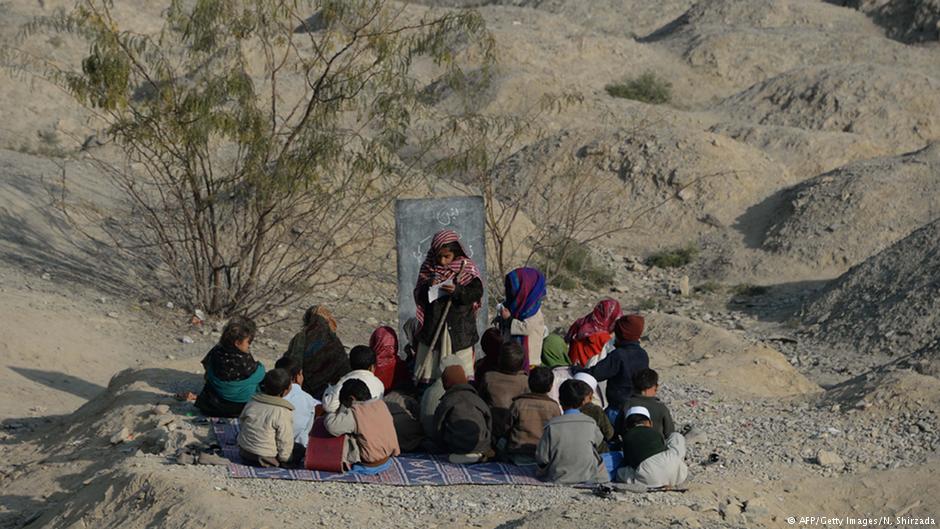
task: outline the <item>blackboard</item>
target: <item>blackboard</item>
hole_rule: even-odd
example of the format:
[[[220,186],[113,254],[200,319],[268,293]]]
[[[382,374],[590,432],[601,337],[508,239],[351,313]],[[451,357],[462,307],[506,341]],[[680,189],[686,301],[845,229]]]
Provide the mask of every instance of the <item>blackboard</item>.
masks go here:
[[[486,282],[485,233],[484,199],[480,196],[397,200],[395,206],[398,289],[399,335],[405,322],[416,315],[413,293],[420,267],[425,258],[434,234],[443,229],[452,229],[460,235],[460,241],[480,270],[481,276]],[[488,324],[486,288],[481,306],[477,316],[477,330],[485,329]]]

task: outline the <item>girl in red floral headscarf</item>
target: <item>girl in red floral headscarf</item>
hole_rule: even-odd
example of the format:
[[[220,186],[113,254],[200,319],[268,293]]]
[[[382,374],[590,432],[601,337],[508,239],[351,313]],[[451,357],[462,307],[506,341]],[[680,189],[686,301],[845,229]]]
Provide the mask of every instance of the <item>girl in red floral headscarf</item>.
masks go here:
[[[599,302],[590,314],[576,321],[570,328],[564,339],[569,345],[569,355],[572,365],[586,367],[591,358],[599,354],[605,345],[611,338],[615,323],[622,314],[620,304],[616,300],[608,298]]]

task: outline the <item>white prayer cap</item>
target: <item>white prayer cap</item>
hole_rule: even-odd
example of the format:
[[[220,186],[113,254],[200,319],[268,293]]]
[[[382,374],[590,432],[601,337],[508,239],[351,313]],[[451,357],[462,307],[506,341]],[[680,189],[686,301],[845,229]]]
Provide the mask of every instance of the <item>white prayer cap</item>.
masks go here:
[[[592,391],[596,391],[597,389],[598,382],[595,377],[585,372],[580,372],[575,374],[573,378],[575,380],[579,380],[586,383],[591,387]]]
[[[625,417],[629,417],[631,415],[639,415],[644,416],[651,420],[650,413],[646,407],[638,406],[633,406],[628,409],[625,414]]]

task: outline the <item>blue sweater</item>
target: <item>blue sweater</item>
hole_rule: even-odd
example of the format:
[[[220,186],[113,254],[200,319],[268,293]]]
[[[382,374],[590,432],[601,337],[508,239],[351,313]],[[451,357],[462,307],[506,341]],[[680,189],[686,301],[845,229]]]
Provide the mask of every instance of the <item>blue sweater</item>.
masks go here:
[[[639,371],[649,367],[649,358],[647,352],[636,342],[622,342],[618,341],[614,350],[605,358],[593,367],[585,370],[599,381],[607,381],[606,394],[608,407],[614,409],[620,409],[633,393],[632,377]]]

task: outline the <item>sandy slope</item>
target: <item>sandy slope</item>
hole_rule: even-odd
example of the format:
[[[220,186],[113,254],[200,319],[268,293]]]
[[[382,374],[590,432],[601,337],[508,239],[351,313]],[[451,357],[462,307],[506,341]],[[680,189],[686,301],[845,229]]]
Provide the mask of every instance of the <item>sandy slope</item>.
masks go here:
[[[936,143],[940,138],[940,57],[935,46],[902,44],[935,33],[933,0],[858,2],[861,12],[814,0],[694,1],[598,0],[425,0],[426,5],[479,5],[502,51],[495,82],[478,100],[482,111],[524,113],[541,93],[577,92],[585,103],[564,109],[544,122],[547,139],[521,148],[505,167],[523,184],[538,180],[537,168],[575,159],[603,182],[598,194],[631,208],[673,197],[634,231],[603,241],[603,258],[617,273],[613,292],[551,291],[544,309],[552,326],[563,328],[604,295],[617,295],[626,307],[650,309],[648,339],[653,365],[663,373],[663,396],[681,424],[696,424],[708,438],[689,452],[693,475],[688,494],[626,496],[607,502],[571,489],[483,488],[407,489],[231,480],[222,469],[175,465],[176,451],[186,444],[207,442],[206,426],[170,394],[200,388],[199,359],[217,338],[217,321],[192,326],[191,312],[152,290],[148,263],[125,259],[81,236],[56,208],[63,168],[69,178],[68,198],[114,215],[119,201],[77,150],[98,126],[57,89],[0,74],[0,195],[0,386],[6,387],[0,409],[0,527],[155,527],[390,526],[573,527],[598,526],[779,527],[789,515],[932,515],[936,520],[940,390],[936,376],[936,223],[918,231],[935,213]],[[326,289],[313,300],[334,307],[346,344],[364,343],[373,327],[394,319],[392,278],[380,277],[351,288]],[[68,2],[19,0],[0,4],[0,38],[57,61],[76,61],[84,47],[70,37],[15,40],[20,23]],[[674,103],[660,107],[610,98],[603,86],[650,69],[673,83]],[[305,307],[297,305],[270,316],[253,352],[268,365],[283,351]],[[691,243],[703,248],[698,262],[680,271],[647,270],[641,259],[652,250]],[[136,1],[118,2],[117,16],[142,32],[158,29],[160,4]],[[819,449],[835,450],[844,464],[826,468],[814,462]],[[734,176],[711,179],[679,192],[695,176],[726,171]],[[763,294],[733,287],[744,281],[778,286]],[[113,447],[108,438],[125,426],[136,439]],[[677,285],[686,274],[697,291],[680,297]],[[712,450],[722,454],[722,465],[698,465]],[[158,404],[169,404],[171,421],[161,425]],[[809,299],[809,320],[799,320],[801,305]],[[447,181],[435,188],[441,194],[455,192]],[[852,269],[826,289],[822,283]],[[454,104],[443,91],[437,104]],[[393,255],[385,245],[379,260]]]

